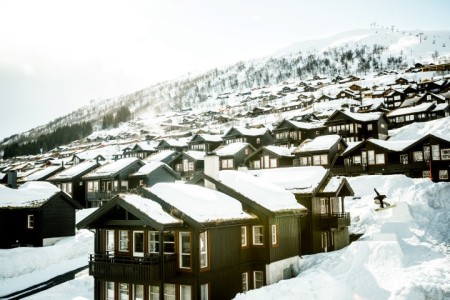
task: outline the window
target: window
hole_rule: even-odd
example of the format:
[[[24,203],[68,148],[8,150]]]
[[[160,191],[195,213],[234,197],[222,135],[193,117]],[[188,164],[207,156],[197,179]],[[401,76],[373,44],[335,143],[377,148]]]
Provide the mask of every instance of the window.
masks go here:
[[[400,156],[400,163],[404,164],[408,164],[408,156],[407,154],[403,154],[401,155]]]
[[[367,130],[370,131],[374,130],[373,129],[373,125],[372,124],[368,124],[367,126]]]
[[[122,300],[129,300],[129,285],[126,283],[119,283],[119,299]]]
[[[182,170],[182,164],[176,164],[175,168],[177,172],[181,172]]]
[[[144,286],[142,285],[133,285],[133,295],[132,299],[135,300],[143,300],[144,298]]]
[[[134,231],[133,234],[133,256],[142,257],[144,256],[144,232],[142,231]]]
[[[119,251],[126,252],[127,252],[129,248],[128,247],[128,231],[124,230],[120,230],[119,233]]]
[[[194,162],[189,162],[189,171],[193,171],[194,169]]]
[[[176,288],[175,284],[164,284],[164,299],[167,300],[175,300],[176,298]]]
[[[272,224],[271,227],[271,231],[272,245],[276,245],[278,244],[277,235],[277,226],[276,224]]]
[[[208,300],[209,298],[209,284],[202,284],[200,287],[200,300]]]
[[[427,171],[422,171],[422,178],[429,178],[431,177],[431,173],[428,169]]]
[[[327,165],[328,163],[328,158],[327,154],[324,154],[320,156],[321,165]]]
[[[383,130],[386,126],[383,122],[381,125],[381,128],[383,128]]]
[[[179,267],[185,269],[190,269],[191,267],[191,255],[190,248],[191,250],[190,232],[180,232],[179,235],[179,242],[180,240],[179,247]]]
[[[375,163],[375,154],[373,150],[369,150],[368,152],[367,150],[368,156],[368,164],[370,165],[374,165]]]
[[[448,180],[448,170],[439,170],[439,179],[442,180]]]
[[[321,160],[320,155],[314,155],[313,158],[313,165],[319,165],[321,164]]]
[[[413,152],[413,160],[414,162],[418,162],[423,161],[423,152],[421,151],[417,151]]]
[[[113,252],[115,250],[114,231],[115,230],[106,230],[106,251],[110,251]]]
[[[27,228],[29,229],[33,229],[34,227],[34,215],[27,215]]]
[[[180,300],[190,300],[192,295],[191,294],[191,286],[189,285],[180,285]]]
[[[444,160],[450,160],[450,149],[441,149],[441,159]]]
[[[106,296],[106,300],[114,300],[115,298],[115,291],[114,282],[112,282],[108,281],[107,283],[106,281],[106,290],[105,292]]]
[[[245,247],[248,246],[247,231],[247,227],[245,226],[241,226],[241,247]]]
[[[277,166],[277,160],[276,158],[272,158],[271,160],[270,158],[270,168],[276,168]]]
[[[200,264],[200,268],[207,268],[208,266],[208,251],[207,253],[208,247],[207,232],[202,232],[201,234],[200,232],[199,238]]]
[[[234,168],[233,163],[234,160],[232,158],[230,159],[222,159],[222,169],[232,169]]]
[[[376,154],[376,164],[385,164],[385,158],[384,154]]]
[[[425,161],[429,161],[431,156],[430,151],[430,146],[424,146],[423,149],[424,155],[424,159]]]
[[[300,161],[300,165],[303,166],[307,166],[308,164],[308,158],[306,157],[300,157],[299,159]]]
[[[357,165],[361,165],[361,156],[353,156],[353,164]]]
[[[259,161],[255,161],[257,160],[253,161],[253,168],[256,169],[260,169],[261,167],[260,161],[258,160]]]
[[[431,148],[431,152],[432,160],[440,160],[440,146],[438,145],[432,145]]]
[[[264,158],[264,168],[269,168],[270,164],[270,159],[268,155],[266,155],[262,158]]]
[[[242,273],[241,277],[242,279],[242,292],[244,292],[248,291],[248,272],[244,272],[246,273]]]
[[[255,289],[259,288],[263,286],[263,272],[261,271],[254,271],[254,287]]]
[[[259,225],[255,226],[253,226],[252,229],[253,241],[253,245],[263,245],[263,226]]]
[[[328,209],[327,208],[327,203],[326,198],[320,198],[320,213],[323,214],[327,214]]]
[[[149,300],[159,300],[159,286],[157,285],[150,285],[149,288]]]
[[[260,144],[261,143],[261,139],[260,138],[256,138],[256,144]]]

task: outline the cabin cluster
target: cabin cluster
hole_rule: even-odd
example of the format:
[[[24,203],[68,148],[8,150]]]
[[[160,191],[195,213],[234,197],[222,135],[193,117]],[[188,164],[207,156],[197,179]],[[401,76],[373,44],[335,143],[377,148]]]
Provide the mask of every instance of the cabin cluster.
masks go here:
[[[240,293],[285,279],[297,274],[299,255],[338,250],[349,244],[350,215],[345,210],[344,197],[354,195],[345,177],[366,174],[403,174],[415,178],[426,177],[436,181],[449,181],[450,161],[450,138],[437,134],[429,134],[413,140],[390,139],[389,130],[412,123],[447,117],[449,112],[448,79],[422,81],[418,83],[399,77],[392,84],[370,88],[362,86],[363,80],[354,76],[330,79],[318,76],[310,80],[294,84],[285,83],[274,93],[264,88],[239,93],[240,107],[262,102],[263,106],[253,106],[249,112],[234,115],[214,112],[196,113],[188,109],[162,123],[163,134],[151,134],[149,130],[137,135],[93,137],[34,156],[16,158],[0,161],[0,222],[1,248],[50,245],[60,238],[75,234],[75,212],[79,208],[98,208],[76,225],[78,229],[95,230],[95,249],[89,259],[89,272],[95,279],[95,299],[229,299]],[[327,86],[345,86],[334,95],[322,93]],[[205,121],[224,129],[218,131],[199,129]],[[255,121],[276,116],[273,122],[264,125]],[[235,95],[226,92],[218,99],[231,101]],[[317,110],[321,106],[332,107],[335,102],[341,103],[339,108]],[[277,108],[269,106],[281,99],[286,104]],[[224,109],[232,112],[231,106]]]

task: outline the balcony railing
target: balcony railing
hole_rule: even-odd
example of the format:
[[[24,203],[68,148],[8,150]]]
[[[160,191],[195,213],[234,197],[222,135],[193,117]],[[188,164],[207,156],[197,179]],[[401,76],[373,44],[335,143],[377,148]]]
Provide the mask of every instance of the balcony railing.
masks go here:
[[[158,281],[162,279],[161,270],[162,266],[164,270],[164,278],[169,278],[175,276],[177,271],[176,258],[176,254],[164,254],[163,260],[157,253],[142,257],[122,256],[112,256],[105,253],[90,255],[89,270],[89,274],[93,276],[97,279],[105,280],[131,282],[145,282]],[[160,266],[162,262],[164,265]]]
[[[322,229],[326,230],[335,229],[339,229],[348,226],[350,226],[350,213],[333,213],[331,214],[321,214],[320,217],[320,225]]]

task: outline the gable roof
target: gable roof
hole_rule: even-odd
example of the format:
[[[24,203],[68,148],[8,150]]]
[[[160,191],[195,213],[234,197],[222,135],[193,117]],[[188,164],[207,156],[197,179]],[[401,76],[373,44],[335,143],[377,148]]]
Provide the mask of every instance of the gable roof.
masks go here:
[[[41,170],[34,172],[30,175],[27,176],[23,179],[26,181],[35,181],[44,180],[59,171],[63,169],[64,168],[60,165],[56,165],[58,166],[49,166]]]
[[[143,163],[140,159],[133,157],[129,157],[127,158],[123,158],[113,162],[106,164],[87,174],[82,177],[85,179],[91,179],[103,177],[111,177],[115,175],[124,169],[134,164],[140,164],[141,166],[144,165],[144,161]]]
[[[196,140],[200,140],[206,142],[222,142],[223,140],[221,135],[203,134],[195,134],[190,141],[191,142]]]
[[[142,190],[147,191],[146,195],[158,202],[162,200],[163,207],[179,214],[182,219],[194,226],[211,223],[224,222],[244,221],[253,220],[255,217],[245,212],[242,208],[242,204],[235,199],[221,192],[196,185],[177,183],[158,183],[150,188],[143,187]]]
[[[155,153],[151,155],[144,159],[144,161],[149,162],[161,162],[165,161],[166,163],[170,163],[176,159],[182,154],[174,150],[162,150],[162,151]]]
[[[256,177],[251,174],[246,172],[227,170],[223,170],[219,172],[219,181],[230,188],[244,196],[249,200],[273,213],[284,213],[303,214],[306,212],[306,208],[297,202],[294,195],[282,188],[263,179]]]
[[[25,208],[39,208],[44,206],[50,200],[56,197],[60,196],[76,208],[81,208],[81,206],[68,195],[52,184],[44,181],[31,181],[21,185],[18,189],[14,189],[0,185],[0,208],[16,209]]]
[[[321,166],[306,166],[304,167],[293,167],[285,168],[265,169],[250,171],[248,172],[267,181],[282,187],[283,188],[296,194],[310,194],[314,196],[329,176],[329,171]]]
[[[118,206],[133,214],[144,223],[158,230],[163,230],[164,228],[182,225],[182,221],[172,216],[162,209],[161,205],[150,199],[133,194],[121,194],[116,196],[103,205],[76,225],[77,229],[86,228],[91,228],[92,225],[103,216],[113,209]]]
[[[325,135],[319,136],[313,139],[308,139],[304,141],[296,148],[291,152],[293,153],[298,153],[318,151],[322,151],[331,149],[334,145],[342,140],[345,143],[339,135],[334,134],[332,135]]]
[[[349,111],[345,110],[337,110],[325,121],[325,125],[329,124],[334,119],[341,115],[343,115],[352,120],[365,123],[366,122],[371,122],[376,121],[383,117],[385,117],[384,113],[380,112],[357,113],[353,113]],[[386,121],[388,121],[387,118]]]
[[[176,178],[180,178],[179,175],[166,164],[161,162],[157,162],[155,161],[153,162],[147,163],[141,167],[138,171],[134,173],[129,175],[130,177],[143,176],[147,176],[153,172],[159,169],[163,169],[170,173],[171,174]]]
[[[399,108],[395,110],[391,111],[387,113],[387,117],[392,118],[392,117],[401,116],[409,114],[413,114],[422,112],[426,112],[431,110],[436,107],[434,103],[432,103],[426,102],[421,104],[414,106],[402,108]]]
[[[247,147],[251,147],[254,151],[256,150],[251,144],[247,143],[237,142],[239,143],[233,143],[226,145],[221,146],[214,151],[219,157],[228,156],[233,156]]]
[[[227,137],[229,135],[234,132],[237,132],[244,136],[261,136],[265,134],[269,131],[267,128],[254,128],[236,127],[231,127],[223,137]]]
[[[77,165],[72,166],[58,173],[47,179],[48,181],[69,180],[75,177],[83,175],[84,173],[88,172],[99,165],[96,161],[85,161]]]

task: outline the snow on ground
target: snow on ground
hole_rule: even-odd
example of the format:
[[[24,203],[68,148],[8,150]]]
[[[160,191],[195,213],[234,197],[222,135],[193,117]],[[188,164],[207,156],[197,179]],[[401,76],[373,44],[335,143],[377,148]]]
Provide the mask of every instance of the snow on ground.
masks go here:
[[[402,175],[374,175],[347,178],[355,193],[355,197],[345,198],[346,209],[352,216],[351,232],[363,234],[361,238],[345,248],[334,252],[303,256],[299,261],[299,275],[294,278],[242,294],[238,294],[235,299],[381,299],[450,299],[450,214],[450,183],[433,183],[428,179],[412,179]],[[91,232],[80,230],[75,237],[66,239],[53,246],[41,248],[20,248],[0,251],[0,296],[44,280],[43,276],[52,277],[87,263],[88,254],[93,252],[93,236]],[[93,278],[84,274],[71,281],[34,295],[29,299],[93,299]],[[377,207],[373,199],[375,195],[374,188],[387,196],[386,201],[397,206],[378,212],[373,211]]]
[[[346,197],[346,209],[351,212],[352,218],[351,232],[365,233],[360,239],[347,247],[338,251],[305,256],[299,262],[300,273],[297,277],[239,295],[234,299],[396,299],[450,299],[450,237],[448,229],[450,225],[450,183],[433,183],[427,179],[411,179],[403,175],[379,176],[364,176],[348,178],[350,184],[355,192],[355,197]],[[378,212],[373,211],[376,206],[373,200],[375,195],[374,187],[381,193],[387,195],[387,201],[397,206]]]
[[[0,297],[32,286],[50,279],[56,276],[87,265],[89,254],[92,254],[94,250],[94,235],[91,231],[85,230],[79,230],[74,237],[63,238],[52,246],[42,247],[24,247],[9,249],[0,249]],[[81,210],[77,214],[77,221],[80,220],[96,209]],[[79,292],[84,295],[84,291],[80,290],[74,289],[75,295]],[[60,298],[56,297],[52,299],[67,299],[67,297]],[[89,280],[93,279],[87,276]],[[78,282],[73,283],[78,285]]]

